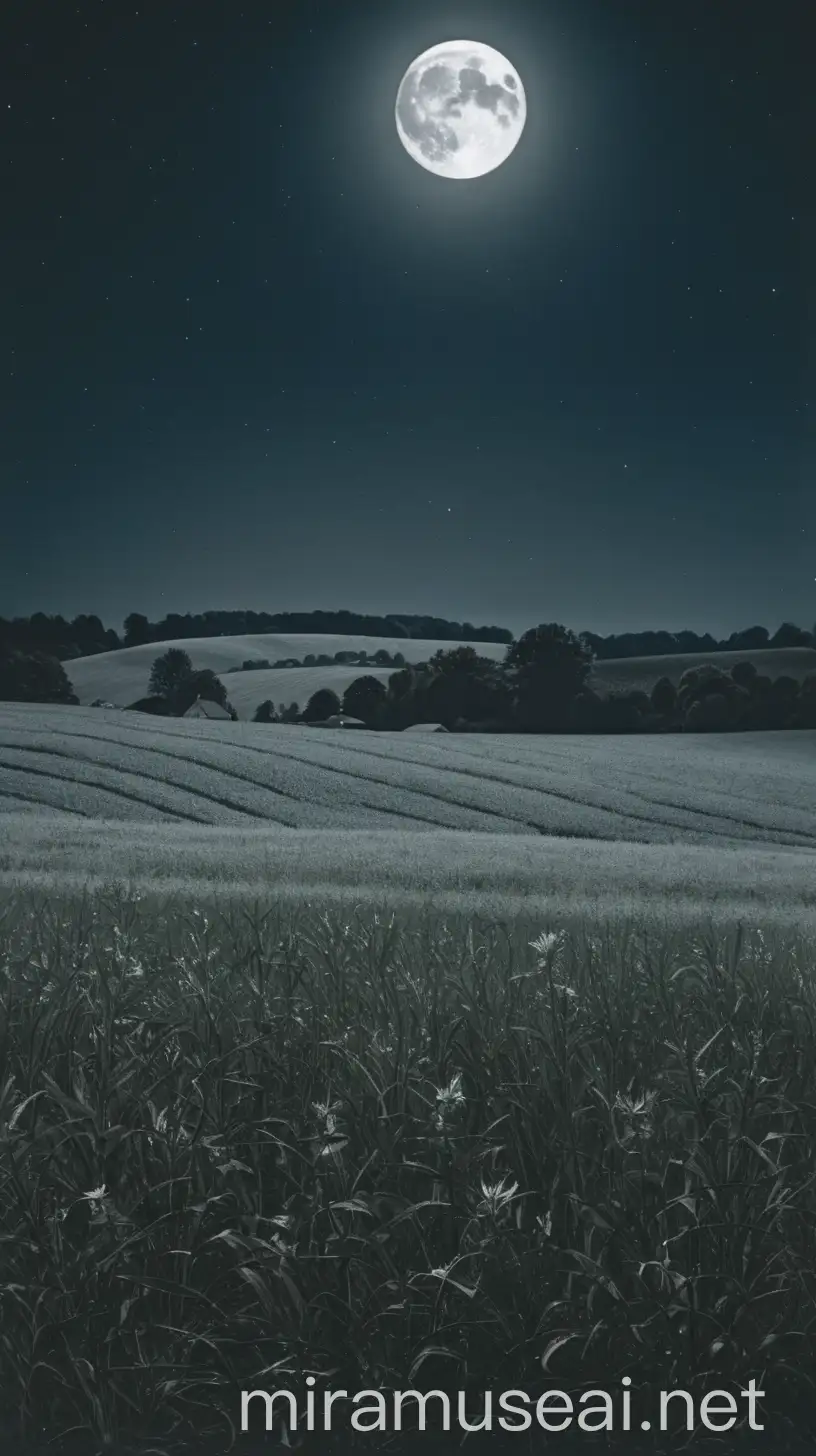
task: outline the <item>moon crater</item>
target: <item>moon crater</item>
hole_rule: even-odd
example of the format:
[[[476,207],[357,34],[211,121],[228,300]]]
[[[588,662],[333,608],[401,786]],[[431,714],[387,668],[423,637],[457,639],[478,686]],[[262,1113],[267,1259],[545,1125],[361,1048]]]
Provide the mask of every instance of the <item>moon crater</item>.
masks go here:
[[[465,179],[484,175],[503,163],[517,145],[526,121],[526,98],[520,77],[507,59],[489,46],[469,41],[454,41],[438,44],[416,58],[406,72],[399,87],[395,111],[397,130],[405,149],[423,167],[449,179]]]

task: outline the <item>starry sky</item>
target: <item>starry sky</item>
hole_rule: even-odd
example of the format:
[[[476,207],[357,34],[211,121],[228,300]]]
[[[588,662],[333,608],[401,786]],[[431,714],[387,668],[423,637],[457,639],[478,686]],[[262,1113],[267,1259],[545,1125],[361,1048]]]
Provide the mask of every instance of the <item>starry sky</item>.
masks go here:
[[[523,630],[544,620],[594,632],[688,628],[721,636],[741,627],[816,620],[816,455],[813,426],[816,324],[812,69],[800,0],[470,0],[8,0],[0,17],[0,163],[3,173],[0,435],[0,615],[94,612],[118,629],[125,614],[229,608],[417,612]],[[515,153],[495,172],[473,181],[447,181],[417,166],[400,143],[393,116],[398,84],[412,59],[433,44],[459,37],[487,42],[512,60],[527,91],[528,123]]]

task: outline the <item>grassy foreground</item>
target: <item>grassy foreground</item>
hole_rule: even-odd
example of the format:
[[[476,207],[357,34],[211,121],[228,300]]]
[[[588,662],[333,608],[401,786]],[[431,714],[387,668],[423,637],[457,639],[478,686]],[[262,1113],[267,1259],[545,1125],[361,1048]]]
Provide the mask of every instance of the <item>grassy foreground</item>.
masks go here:
[[[655,1388],[738,1389],[756,1377],[772,1449],[782,1451],[816,1406],[816,998],[813,944],[775,932],[654,932],[510,925],[252,907],[216,910],[110,891],[70,899],[20,892],[0,906],[0,1410],[10,1451],[71,1431],[78,1450],[226,1451],[240,1421],[240,1389],[323,1388],[473,1391],[473,1423],[481,1419],[484,1390],[546,1390],[619,1389],[631,1375],[633,1409],[648,1410]],[[334,1406],[334,1420],[349,1436],[351,1407]],[[335,1450],[318,1434],[303,1449]],[[412,1451],[431,1451],[431,1436],[417,1436]],[[273,1450],[281,1432],[251,1449]]]

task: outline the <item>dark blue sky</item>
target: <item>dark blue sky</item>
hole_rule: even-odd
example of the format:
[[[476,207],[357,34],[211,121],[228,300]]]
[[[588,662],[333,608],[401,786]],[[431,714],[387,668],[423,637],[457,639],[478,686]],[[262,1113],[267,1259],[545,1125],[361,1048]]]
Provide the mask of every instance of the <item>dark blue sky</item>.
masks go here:
[[[6,0],[0,24],[3,177],[0,614],[95,612],[117,627],[125,614],[232,608],[420,612],[523,630],[542,620],[603,633],[651,628],[729,631],[789,619],[809,628],[816,617],[813,399],[816,334],[812,63],[801,0],[552,0],[291,0],[115,0]],[[527,88],[528,127],[507,164],[475,182],[449,182],[417,167],[399,143],[392,111],[401,75],[419,51],[456,36],[484,41],[507,54]]]

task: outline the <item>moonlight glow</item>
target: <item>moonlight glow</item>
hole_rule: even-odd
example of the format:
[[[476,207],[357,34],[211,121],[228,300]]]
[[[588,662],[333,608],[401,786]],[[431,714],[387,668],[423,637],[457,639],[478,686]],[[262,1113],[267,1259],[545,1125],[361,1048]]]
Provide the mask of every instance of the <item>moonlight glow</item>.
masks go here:
[[[500,166],[515,149],[526,121],[526,97],[518,72],[502,54],[483,43],[459,40],[438,44],[416,58],[403,77],[396,100],[396,123],[399,137],[409,154],[424,168],[451,179],[471,179],[485,174]]]

